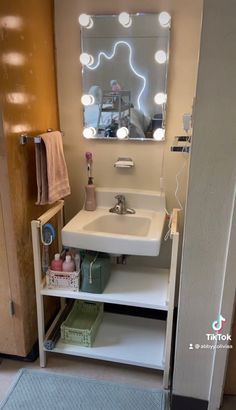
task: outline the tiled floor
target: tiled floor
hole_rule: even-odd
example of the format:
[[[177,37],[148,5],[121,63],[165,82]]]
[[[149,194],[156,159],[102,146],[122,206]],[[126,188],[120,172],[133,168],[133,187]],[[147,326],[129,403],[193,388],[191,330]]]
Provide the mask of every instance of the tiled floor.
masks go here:
[[[84,377],[93,378],[121,383],[127,383],[141,387],[158,388],[162,388],[162,373],[152,370],[129,366],[119,365],[94,360],[51,354],[53,355],[48,354],[48,359],[47,366],[44,370],[39,367],[39,360],[33,363],[29,363],[5,359],[0,360],[0,401],[4,398],[17,373],[20,368],[24,367],[36,369],[43,371],[48,371],[73,375]],[[225,396],[224,399],[222,410],[236,410],[236,396]]]
[[[52,355],[48,354],[48,358],[47,367],[40,371],[48,371],[98,379],[107,380],[120,383],[128,383],[139,387],[160,388],[162,387],[162,373],[157,371],[135,367],[118,365],[99,361],[53,354]],[[0,401],[4,398],[19,369],[23,367],[31,368],[40,370],[38,359],[35,363],[28,363],[4,359],[0,362]]]
[[[236,410],[236,396],[224,396],[223,405],[222,409],[220,410]]]

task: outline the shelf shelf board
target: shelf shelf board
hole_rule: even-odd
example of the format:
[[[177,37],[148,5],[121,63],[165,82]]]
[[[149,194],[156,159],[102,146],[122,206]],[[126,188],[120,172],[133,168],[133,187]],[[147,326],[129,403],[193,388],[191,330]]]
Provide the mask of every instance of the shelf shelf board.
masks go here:
[[[130,104],[124,104],[120,107],[118,106],[112,107],[114,106],[103,108],[101,110],[101,112],[123,112],[130,109]]]
[[[49,289],[45,287],[41,290],[41,294],[47,296],[52,296],[102,302],[106,303],[119,304],[128,306],[132,306],[168,311],[168,289],[169,269],[160,269],[149,267],[142,267],[122,265],[115,265],[108,283],[105,290],[102,294],[96,294],[84,292],[74,292],[69,290],[59,289]]]
[[[103,321],[98,331],[93,347],[89,348],[70,344],[64,344],[60,338],[54,349],[49,352],[52,352],[85,357],[120,363],[161,370],[164,370],[163,356],[164,358],[165,335],[166,325],[165,321],[122,315],[108,313],[104,313]],[[48,350],[44,348],[45,352]]]

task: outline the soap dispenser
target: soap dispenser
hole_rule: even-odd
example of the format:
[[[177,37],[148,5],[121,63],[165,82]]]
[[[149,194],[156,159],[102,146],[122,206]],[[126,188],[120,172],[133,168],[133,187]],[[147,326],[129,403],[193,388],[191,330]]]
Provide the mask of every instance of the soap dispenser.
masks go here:
[[[88,211],[92,211],[96,210],[96,193],[95,186],[93,183],[93,178],[89,176],[88,183],[85,187],[85,204],[84,209]]]

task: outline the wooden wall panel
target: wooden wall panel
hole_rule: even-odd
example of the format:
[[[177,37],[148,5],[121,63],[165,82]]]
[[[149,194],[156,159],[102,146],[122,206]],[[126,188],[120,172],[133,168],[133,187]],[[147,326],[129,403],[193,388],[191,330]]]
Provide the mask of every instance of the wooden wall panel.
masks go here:
[[[26,132],[33,135],[45,131],[49,128],[58,129],[57,96],[55,82],[54,45],[53,36],[53,0],[34,0],[28,2],[9,0],[2,0],[0,6],[0,99],[3,115],[3,125],[6,142],[10,191],[11,208],[8,212],[12,213],[15,243],[15,252],[17,256],[20,300],[19,305],[23,327],[24,341],[24,350],[21,354],[26,355],[31,349],[37,338],[35,298],[30,222],[45,211],[45,207],[35,206],[36,190],[34,144],[26,146],[20,146],[19,141],[20,134]],[[14,280],[12,275],[10,281],[13,288],[13,297],[18,298],[14,293]]]
[[[1,192],[0,194],[0,262],[1,260],[0,267],[0,317],[1,325],[0,340],[1,352],[11,354],[15,354],[16,350],[15,336],[14,329],[14,319],[9,316],[9,302],[11,299],[8,265],[6,248],[5,235],[5,231],[3,221],[2,205]]]

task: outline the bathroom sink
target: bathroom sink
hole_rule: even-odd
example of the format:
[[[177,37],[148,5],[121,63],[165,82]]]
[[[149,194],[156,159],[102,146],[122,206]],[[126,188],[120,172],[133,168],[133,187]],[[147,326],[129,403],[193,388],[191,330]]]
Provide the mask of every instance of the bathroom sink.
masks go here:
[[[162,235],[165,219],[165,195],[155,191],[146,191],[126,189],[106,188],[96,188],[97,202],[97,209],[94,211],[89,211],[81,210],[62,230],[62,244],[67,246],[116,254],[118,254],[157,256],[159,254]],[[135,214],[118,215],[108,211],[116,203],[115,196],[120,193],[125,196],[127,202],[127,206],[136,210]]]
[[[142,236],[146,236],[150,227],[151,219],[149,218],[132,216],[128,215],[120,215],[110,214],[108,215],[104,215],[99,217],[89,224],[84,226],[84,231],[90,231],[115,234],[126,235]]]

